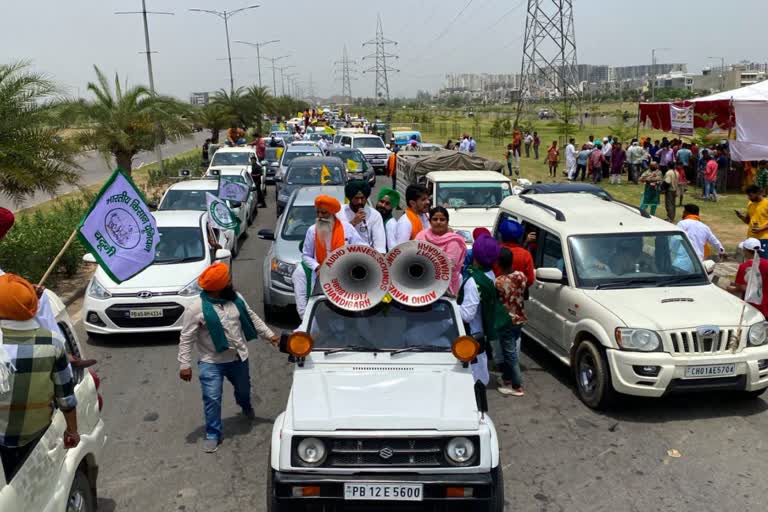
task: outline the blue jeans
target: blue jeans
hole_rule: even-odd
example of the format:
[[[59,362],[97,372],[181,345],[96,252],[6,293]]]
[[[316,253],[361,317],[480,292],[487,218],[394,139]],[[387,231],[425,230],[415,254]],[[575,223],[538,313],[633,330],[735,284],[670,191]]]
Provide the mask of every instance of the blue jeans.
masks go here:
[[[522,376],[519,364],[519,356],[522,326],[513,324],[507,327],[502,328],[497,331],[498,340],[492,340],[493,357],[497,367],[502,370],[502,377],[505,382],[511,382],[513,387],[520,387],[522,384]]]
[[[199,362],[198,364],[206,425],[206,439],[221,439],[222,435],[221,412],[223,382],[225,377],[234,386],[234,396],[237,404],[245,411],[252,410],[250,391],[250,378],[248,362],[239,360],[226,363],[215,363]]]
[[[704,183],[704,197],[706,198],[712,196],[716,196],[716,181],[709,181],[705,180]]]

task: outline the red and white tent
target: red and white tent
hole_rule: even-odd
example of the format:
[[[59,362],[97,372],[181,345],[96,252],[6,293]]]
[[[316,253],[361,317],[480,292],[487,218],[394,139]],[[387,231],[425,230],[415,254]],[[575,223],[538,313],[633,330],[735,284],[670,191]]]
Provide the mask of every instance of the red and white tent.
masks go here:
[[[732,158],[737,161],[768,160],[768,80],[748,86],[686,101],[670,103],[640,103],[641,124],[649,121],[655,129],[686,134],[683,120],[687,118],[690,129],[702,127],[710,128],[714,125],[726,130],[735,129],[737,138],[729,142]]]

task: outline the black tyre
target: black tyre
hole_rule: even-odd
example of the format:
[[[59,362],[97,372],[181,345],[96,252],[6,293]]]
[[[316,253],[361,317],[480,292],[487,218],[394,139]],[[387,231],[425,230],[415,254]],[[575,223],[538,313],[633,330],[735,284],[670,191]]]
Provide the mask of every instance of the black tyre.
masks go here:
[[[492,470],[492,478],[494,486],[493,491],[493,495],[488,508],[489,512],[504,512],[505,508],[504,488],[503,473],[501,463],[499,466]]]
[[[67,500],[66,512],[96,512],[95,497],[91,488],[90,483],[87,477],[82,471],[78,470],[75,475]]]
[[[235,241],[233,248],[231,252],[232,256],[233,259],[237,257],[239,253],[240,249],[240,240],[238,236]]]
[[[274,306],[264,303],[264,320],[269,323],[272,323],[278,321],[278,310]]]
[[[617,396],[612,384],[610,370],[605,355],[595,341],[588,339],[581,342],[575,350],[573,361],[573,370],[577,389],[580,399],[589,407],[595,409],[605,409],[614,403]]]

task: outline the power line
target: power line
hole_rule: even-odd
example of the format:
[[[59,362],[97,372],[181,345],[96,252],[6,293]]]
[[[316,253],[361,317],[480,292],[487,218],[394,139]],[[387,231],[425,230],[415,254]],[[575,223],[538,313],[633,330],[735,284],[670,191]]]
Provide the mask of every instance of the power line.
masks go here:
[[[343,50],[342,60],[334,63],[335,66],[341,66],[341,71],[337,67],[336,71],[337,75],[340,71],[342,83],[342,97],[344,97],[346,103],[352,103],[351,80],[352,80],[351,75],[352,70],[350,65],[356,64],[356,61],[349,59],[346,44],[343,49]]]
[[[380,100],[390,101],[390,94],[388,76],[388,72],[399,72],[399,69],[394,68],[387,66],[387,58],[393,59],[397,59],[397,56],[386,51],[387,46],[397,46],[397,42],[384,38],[382,24],[380,14],[377,17],[377,28],[375,40],[364,42],[362,46],[375,45],[375,53],[364,57],[363,60],[373,58],[375,59],[375,65],[363,71],[363,73],[375,72],[376,79],[375,88],[375,96]]]

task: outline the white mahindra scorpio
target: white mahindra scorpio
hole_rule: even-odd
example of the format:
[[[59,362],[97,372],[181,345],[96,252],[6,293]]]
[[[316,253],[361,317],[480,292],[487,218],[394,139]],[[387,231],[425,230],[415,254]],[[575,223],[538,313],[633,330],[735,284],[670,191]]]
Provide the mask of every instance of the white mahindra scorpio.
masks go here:
[[[327,296],[311,297],[301,325],[291,336],[283,339],[280,346],[296,364],[286,410],[277,417],[273,428],[267,492],[268,510],[342,510],[348,508],[371,510],[410,510],[503,511],[503,483],[497,435],[492,420],[486,413],[483,390],[476,391],[469,363],[475,358],[478,346],[464,331],[457,304],[452,298],[443,297],[426,306],[413,307],[386,300],[365,311],[347,311],[335,306]]]
[[[588,194],[563,193],[514,196],[503,201],[494,231],[507,218],[523,223],[526,234],[536,233],[536,241],[530,248],[536,269],[536,282],[530,287],[525,309],[529,320],[523,332],[572,368],[580,398],[591,408],[607,407],[621,393],[655,398],[671,392],[734,390],[749,396],[760,396],[768,386],[768,325],[760,312],[712,283],[707,274],[713,271],[715,262],[699,260],[686,234],[675,225],[640,212],[636,207]]]

